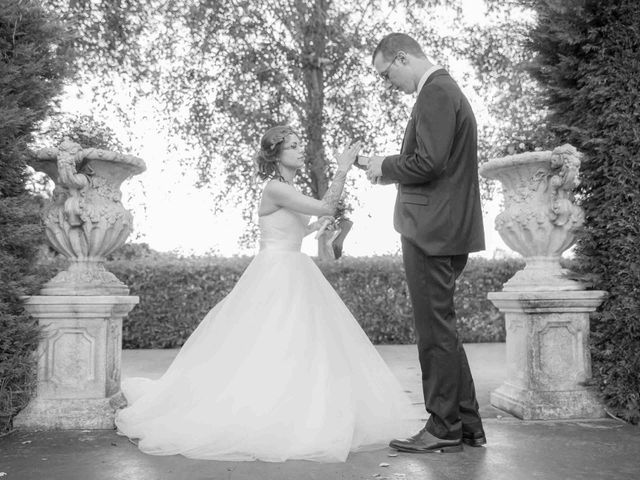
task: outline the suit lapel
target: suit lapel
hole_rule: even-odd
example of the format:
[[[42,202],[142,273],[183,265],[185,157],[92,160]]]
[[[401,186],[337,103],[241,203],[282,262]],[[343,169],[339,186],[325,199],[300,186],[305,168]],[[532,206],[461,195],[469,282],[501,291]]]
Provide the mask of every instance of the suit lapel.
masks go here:
[[[407,143],[407,139],[410,134],[412,129],[414,129],[414,124],[415,104],[411,112],[410,117],[406,126],[400,151],[401,154],[405,153],[405,147]]]

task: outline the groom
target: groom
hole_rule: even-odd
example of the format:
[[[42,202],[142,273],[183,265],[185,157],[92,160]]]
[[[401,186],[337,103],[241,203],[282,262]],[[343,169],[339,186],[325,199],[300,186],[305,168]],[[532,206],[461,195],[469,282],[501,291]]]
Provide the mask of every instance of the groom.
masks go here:
[[[481,446],[486,442],[472,378],[465,353],[457,334],[454,304],[455,281],[467,263],[468,253],[485,249],[478,179],[476,122],[469,103],[447,71],[431,63],[415,40],[403,33],[392,33],[382,39],[373,53],[373,66],[386,84],[407,94],[418,94],[406,128],[400,154],[387,156],[372,156],[368,165],[367,177],[375,183],[397,183],[398,189],[394,217],[394,227],[401,235],[403,259],[414,314],[425,405],[430,417],[423,429],[412,437],[392,440],[390,446],[401,451],[421,453],[437,451],[450,452],[461,451],[463,442],[472,446]]]

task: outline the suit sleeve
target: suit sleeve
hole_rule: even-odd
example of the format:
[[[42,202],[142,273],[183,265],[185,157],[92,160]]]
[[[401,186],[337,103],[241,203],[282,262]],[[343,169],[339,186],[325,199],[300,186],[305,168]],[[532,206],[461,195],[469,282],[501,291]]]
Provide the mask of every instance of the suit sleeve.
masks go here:
[[[439,177],[444,173],[452,146],[456,127],[456,111],[453,100],[441,86],[433,85],[427,85],[428,90],[420,97],[419,102],[416,106],[413,118],[416,135],[416,150],[386,157],[382,164],[383,177],[401,184],[419,184],[426,183]]]

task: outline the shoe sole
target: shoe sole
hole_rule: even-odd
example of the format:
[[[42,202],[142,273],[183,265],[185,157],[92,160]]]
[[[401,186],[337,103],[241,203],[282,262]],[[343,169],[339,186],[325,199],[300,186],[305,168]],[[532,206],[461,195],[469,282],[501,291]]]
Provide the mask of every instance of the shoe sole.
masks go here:
[[[463,438],[462,441],[465,444],[472,447],[482,447],[480,446],[487,444],[486,437],[481,437],[479,438]]]
[[[457,445],[444,446],[428,449],[412,449],[412,448],[390,445],[390,447],[396,450],[407,453],[455,453],[463,451],[463,447],[462,443]]]

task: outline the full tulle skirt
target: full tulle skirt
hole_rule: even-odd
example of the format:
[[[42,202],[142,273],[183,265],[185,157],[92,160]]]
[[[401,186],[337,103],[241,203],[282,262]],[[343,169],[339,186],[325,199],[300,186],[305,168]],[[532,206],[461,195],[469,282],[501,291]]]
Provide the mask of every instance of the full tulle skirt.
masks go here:
[[[186,342],[165,374],[160,379],[128,378],[121,383],[128,406],[117,413],[116,424],[120,433],[138,440],[138,448],[147,453],[157,455],[181,454],[193,458],[235,461],[244,460],[282,461],[289,459],[302,459],[326,462],[343,462],[351,451],[383,447],[392,438],[410,433],[410,402],[400,385],[347,308],[310,258],[300,252],[264,250],[256,256],[231,292],[209,312]]]

